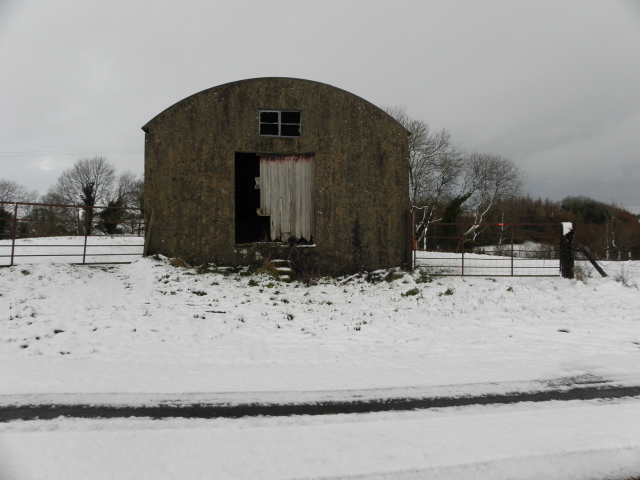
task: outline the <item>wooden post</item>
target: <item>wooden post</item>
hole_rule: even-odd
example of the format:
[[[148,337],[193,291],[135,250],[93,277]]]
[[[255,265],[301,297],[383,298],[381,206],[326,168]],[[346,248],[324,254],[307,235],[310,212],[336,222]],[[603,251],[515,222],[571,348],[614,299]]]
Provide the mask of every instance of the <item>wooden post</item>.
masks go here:
[[[574,278],[574,260],[572,252],[572,246],[574,233],[573,232],[573,227],[566,229],[563,223],[560,241],[560,269],[562,277],[571,279]],[[564,230],[568,230],[566,234]]]
[[[579,245],[579,249],[585,256],[599,273],[602,277],[609,277],[606,273],[600,266],[591,254],[591,252],[589,248],[585,246]]]
[[[406,260],[407,268],[411,271],[413,271],[415,267],[414,254],[415,256],[415,241],[414,243],[415,230],[414,213],[412,210],[408,210],[406,218]]]
[[[148,224],[146,232],[144,245],[143,250],[143,257],[144,257],[148,256],[148,252],[149,244],[151,236],[151,233],[153,226],[155,214],[155,206],[152,210],[151,216]]]
[[[510,242],[511,248],[510,256],[511,256],[510,262],[511,272],[511,276],[514,276],[514,225],[512,224],[510,228],[510,234],[511,238]]]
[[[14,213],[12,233],[12,242],[11,257],[10,266],[14,266],[15,246],[16,238],[17,234],[18,210],[18,203],[15,204]]]

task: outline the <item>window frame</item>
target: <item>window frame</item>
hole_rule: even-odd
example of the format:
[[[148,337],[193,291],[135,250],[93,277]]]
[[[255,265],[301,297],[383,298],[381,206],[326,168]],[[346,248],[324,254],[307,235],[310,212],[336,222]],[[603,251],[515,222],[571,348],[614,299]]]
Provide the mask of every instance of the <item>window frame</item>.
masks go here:
[[[300,138],[302,135],[302,119],[301,110],[284,109],[280,110],[276,109],[259,109],[258,116],[258,132],[259,136],[264,137],[296,138]],[[282,113],[290,113],[297,113],[300,115],[298,123],[282,123]],[[299,135],[282,135],[282,125],[298,125]],[[268,125],[277,125],[278,129],[278,134],[276,135],[265,134],[261,133],[261,127],[263,124]],[[277,113],[278,117],[277,123],[262,122],[262,113]]]

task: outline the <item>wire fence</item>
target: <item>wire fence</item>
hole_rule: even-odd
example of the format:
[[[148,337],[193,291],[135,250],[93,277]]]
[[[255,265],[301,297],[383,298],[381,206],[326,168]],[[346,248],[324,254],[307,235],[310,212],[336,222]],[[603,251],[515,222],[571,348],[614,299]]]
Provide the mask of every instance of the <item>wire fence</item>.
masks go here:
[[[0,266],[12,266],[18,264],[55,260],[59,262],[85,264],[112,263],[130,263],[132,258],[143,254],[145,231],[144,212],[140,209],[123,207],[85,206],[12,202],[0,202]]]
[[[597,263],[607,276],[614,278],[626,284],[633,280],[640,279],[640,260],[598,260]],[[574,268],[577,278],[597,278],[602,276],[591,263],[580,252],[576,252],[575,266]]]

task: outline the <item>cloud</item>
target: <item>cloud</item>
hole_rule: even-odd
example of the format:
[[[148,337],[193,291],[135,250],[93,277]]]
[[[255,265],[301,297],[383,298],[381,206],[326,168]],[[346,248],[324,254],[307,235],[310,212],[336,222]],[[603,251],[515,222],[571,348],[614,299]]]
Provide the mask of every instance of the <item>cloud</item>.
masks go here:
[[[379,105],[405,104],[411,114],[430,123],[433,129],[448,128],[454,141],[470,149],[508,156],[531,172],[577,171],[598,177],[628,175],[637,136],[629,127],[640,110],[640,8],[636,1],[565,0],[561,2],[517,2],[501,0],[443,2],[410,0],[390,2],[348,2],[333,0],[318,2],[244,0],[236,2],[193,1],[183,5],[162,1],[139,1],[32,0],[28,2],[0,1],[0,64],[12,66],[0,70],[0,144],[3,151],[56,151],[142,148],[145,136],[139,128],[161,111],[190,94],[227,82],[259,76],[292,76],[325,82],[349,91]],[[108,153],[107,158],[119,167],[142,173],[143,154]],[[77,159],[72,156],[37,157],[38,171],[55,176],[57,166]]]

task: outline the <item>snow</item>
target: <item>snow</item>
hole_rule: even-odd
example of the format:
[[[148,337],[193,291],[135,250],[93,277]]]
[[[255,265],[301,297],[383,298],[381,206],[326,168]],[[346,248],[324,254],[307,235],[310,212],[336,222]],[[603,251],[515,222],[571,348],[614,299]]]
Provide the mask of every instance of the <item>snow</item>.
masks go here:
[[[169,478],[216,479],[364,478],[437,479],[465,478],[484,479],[564,479],[627,478],[640,472],[640,398],[613,402],[556,402],[485,407],[448,408],[439,410],[373,414],[203,420],[191,419],[150,420],[145,419],[91,420],[62,420],[0,423],[0,449],[8,460],[0,468],[1,478],[27,480],[42,478],[56,480]]]
[[[566,235],[572,231],[573,231],[573,226],[572,222],[562,222],[563,234],[564,235]]]
[[[637,284],[624,285],[610,278],[589,278],[585,282],[555,278],[434,277],[419,271],[389,282],[369,283],[366,276],[319,280],[318,285],[285,284],[263,275],[244,275],[222,267],[201,275],[194,269],[175,268],[163,259],[144,258],[127,265],[91,267],[41,262],[0,269],[0,405],[49,403],[154,404],[165,402],[233,402],[293,403],[359,398],[481,395],[569,388],[578,385],[640,385],[640,297]],[[0,424],[0,478],[301,478],[364,475],[368,478],[599,478],[640,474],[640,398],[615,401],[557,402],[356,415],[225,420],[172,419],[155,421],[144,419],[23,421]]]

